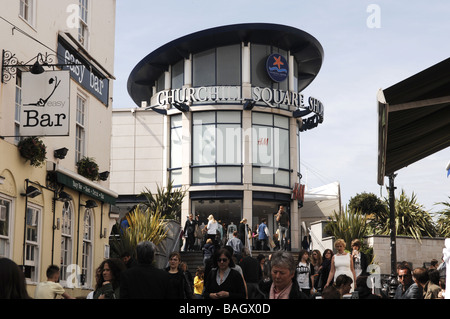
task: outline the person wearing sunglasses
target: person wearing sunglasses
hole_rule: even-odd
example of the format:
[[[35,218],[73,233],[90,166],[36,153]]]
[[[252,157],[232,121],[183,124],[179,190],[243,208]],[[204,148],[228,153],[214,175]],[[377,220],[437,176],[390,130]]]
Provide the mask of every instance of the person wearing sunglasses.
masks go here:
[[[237,271],[233,269],[234,263],[232,256],[229,250],[222,248],[214,257],[214,267],[216,267],[209,272],[208,277],[205,283],[205,289],[203,295],[205,299],[244,299],[246,296],[245,284],[242,275]]]
[[[413,281],[411,268],[406,264],[402,264],[398,269],[398,278],[399,284],[397,287],[395,294],[394,299],[422,299],[422,292],[420,287]]]

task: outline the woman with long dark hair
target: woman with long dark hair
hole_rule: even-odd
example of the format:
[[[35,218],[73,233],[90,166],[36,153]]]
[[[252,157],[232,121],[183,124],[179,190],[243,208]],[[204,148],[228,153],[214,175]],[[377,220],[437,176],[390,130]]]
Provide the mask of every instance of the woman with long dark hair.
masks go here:
[[[330,249],[325,249],[322,256],[322,262],[320,267],[319,268],[319,272],[317,282],[318,280],[317,286],[317,290],[321,292],[322,292],[327,282],[328,276],[329,278],[329,273],[331,269],[331,262],[333,255],[333,251]]]
[[[15,262],[7,258],[0,258],[0,299],[31,299],[27,292],[26,287],[25,277],[23,272]]]
[[[119,299],[120,293],[120,276],[122,272],[126,270],[126,267],[122,260],[115,258],[111,258],[105,260],[101,263],[97,269],[96,274],[96,279],[97,281],[94,293],[93,294],[93,299]]]

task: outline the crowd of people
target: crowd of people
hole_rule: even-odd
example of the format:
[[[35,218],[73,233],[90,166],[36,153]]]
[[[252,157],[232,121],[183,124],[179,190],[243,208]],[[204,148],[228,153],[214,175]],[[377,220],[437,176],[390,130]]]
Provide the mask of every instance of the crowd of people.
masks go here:
[[[209,215],[206,221],[199,222],[199,214],[194,217],[191,213],[183,226],[182,238],[184,241],[184,251],[201,251],[210,239],[215,244],[222,247],[229,244],[227,243],[235,238],[239,239],[243,245],[251,249],[268,251],[283,250],[289,250],[290,242],[288,234],[288,230],[290,226],[289,216],[284,205],[280,205],[278,211],[275,216],[277,227],[273,235],[269,230],[266,218],[262,218],[261,223],[252,230],[245,217],[237,224],[231,222],[227,225],[220,220],[216,220],[213,214]],[[238,244],[236,239],[234,244]]]
[[[179,252],[170,253],[167,269],[159,269],[154,266],[155,245],[147,241],[139,243],[136,248],[136,259],[126,254],[120,258],[105,259],[96,270],[96,282],[94,290],[88,295],[86,299],[283,299],[343,299],[347,298],[370,299],[388,299],[387,293],[370,288],[370,275],[364,266],[368,263],[367,257],[360,251],[361,243],[357,240],[352,242],[352,252],[345,252],[345,242],[340,239],[335,242],[336,253],[327,248],[322,254],[317,250],[310,251],[306,249],[299,251],[297,261],[291,252],[283,250],[272,252],[267,256],[263,254],[253,257],[244,245],[240,251],[236,251],[236,246],[226,245],[213,251],[209,257],[204,259],[204,266],[198,267],[194,276],[191,275]],[[34,297],[28,295],[24,275],[20,267],[8,258],[0,258],[0,299],[51,299],[60,298],[73,299],[59,283],[59,267],[52,265],[47,268],[47,279],[36,286]],[[434,259],[428,268],[420,267],[412,269],[408,263],[404,262],[398,264],[398,285],[396,289],[394,299],[445,299],[445,280],[441,265]],[[234,238],[238,239],[236,232]]]

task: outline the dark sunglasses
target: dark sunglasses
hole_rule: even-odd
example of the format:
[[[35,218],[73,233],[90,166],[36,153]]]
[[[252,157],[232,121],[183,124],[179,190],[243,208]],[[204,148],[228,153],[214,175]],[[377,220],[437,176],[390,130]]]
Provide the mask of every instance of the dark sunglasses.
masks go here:
[[[220,258],[219,257],[218,262],[227,262],[228,260],[228,258]]]

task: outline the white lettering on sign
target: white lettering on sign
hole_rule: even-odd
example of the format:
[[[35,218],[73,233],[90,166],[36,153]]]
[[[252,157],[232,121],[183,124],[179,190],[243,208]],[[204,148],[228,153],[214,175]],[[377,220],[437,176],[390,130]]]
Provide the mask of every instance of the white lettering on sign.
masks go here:
[[[209,87],[187,88],[159,91],[156,96],[156,106],[162,106],[175,103],[190,103],[221,102],[225,103],[242,102],[244,100],[241,95],[241,87],[237,86],[213,86]],[[323,118],[324,110],[323,104],[318,99],[311,97],[308,100],[309,105],[304,105],[304,96],[299,92],[282,91],[277,89],[268,88],[252,87],[252,101],[259,103],[264,103],[266,106],[275,108],[283,106],[307,109]]]

